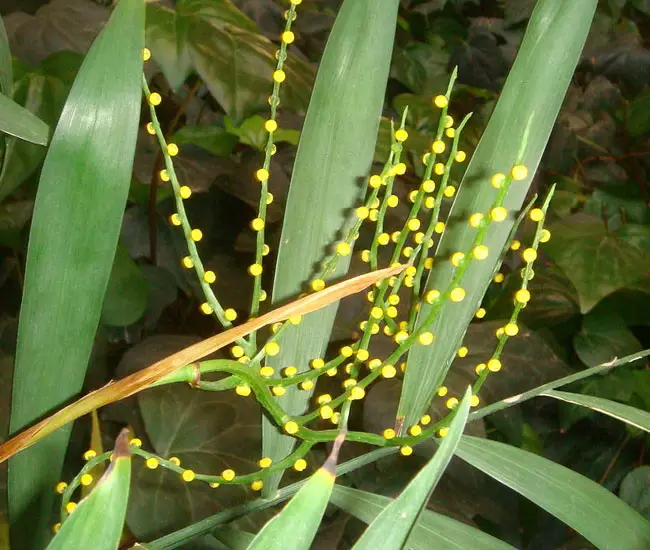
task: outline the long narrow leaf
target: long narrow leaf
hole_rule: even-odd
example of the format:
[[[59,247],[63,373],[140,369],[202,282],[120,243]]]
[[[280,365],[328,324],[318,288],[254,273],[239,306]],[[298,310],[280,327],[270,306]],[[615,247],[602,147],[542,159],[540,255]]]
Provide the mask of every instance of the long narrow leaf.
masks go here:
[[[49,129],[48,125],[26,109],[15,102],[4,94],[0,93],[0,131],[23,140],[40,145],[47,145],[49,137]]]
[[[13,83],[13,68],[9,42],[4,23],[0,17],[0,92],[7,95],[11,94]]]
[[[15,432],[24,428],[47,412],[70,400],[81,388],[101,312],[103,299],[112,265],[130,182],[137,135],[141,96],[140,85],[144,39],[144,0],[121,0],[87,56],[74,83],[54,134],[42,171],[30,235],[17,343],[10,429]],[[53,502],[52,487],[58,479],[70,432],[67,428],[12,460],[9,467],[9,505],[12,545],[22,549],[43,548],[49,530],[47,525]]]
[[[544,150],[578,61],[597,5],[597,0],[572,0],[568,2],[553,0],[539,0],[530,21],[522,44],[494,112],[469,165],[449,219],[448,228],[443,235],[438,254],[443,261],[436,262],[427,282],[427,289],[446,289],[453,275],[454,266],[446,260],[456,251],[468,251],[476,231],[466,222],[472,213],[488,211],[498,193],[487,181],[492,174],[508,172],[515,164],[525,164],[529,170],[528,179],[513,183],[503,205],[509,210],[517,210],[521,207]],[[504,222],[492,225],[484,242],[491,254],[486,261],[472,263],[465,275],[462,286],[467,292],[462,303],[447,302],[442,308],[431,330],[435,333],[438,346],[417,346],[410,353],[397,415],[406,427],[414,424],[429,404],[436,390],[442,383],[468,325],[478,307],[490,280],[513,223],[512,216]],[[420,313],[420,319],[429,313],[431,307],[424,303]]]
[[[540,395],[550,397],[569,403],[575,404],[609,416],[650,433],[650,413],[636,408],[613,401],[597,397],[572,393],[549,390]]]
[[[399,0],[345,0],[340,10],[322,59],[300,140],[289,193],[277,261],[273,293],[274,303],[282,302],[302,292],[309,281],[317,275],[315,268],[331,250],[342,228],[350,226],[350,211],[357,200],[363,187],[360,182],[367,177],[373,157],[390,64]],[[294,327],[290,327],[282,336],[280,353],[268,362],[276,368],[294,364],[301,372],[309,369],[308,361],[324,354],[338,305],[332,305]],[[273,424],[263,417],[263,454],[276,461],[286,457],[293,445],[293,439],[281,434]],[[280,401],[288,415],[302,414],[310,397],[310,392],[289,388]],[[349,257],[340,259],[336,270],[327,278],[336,278],[347,272],[349,261]],[[267,497],[277,489],[281,474],[269,477],[264,493]]]
[[[465,436],[457,448],[457,456],[524,496],[574,529],[601,550],[647,550],[650,546],[650,523],[627,504],[599,484],[575,472],[542,457],[499,442]]]
[[[425,509],[418,519],[404,548],[416,550],[429,550],[433,548],[437,550],[514,550],[512,546],[476,529],[448,517]],[[367,524],[375,521],[382,511],[394,501],[390,498],[342,486],[336,485],[333,490],[331,497],[331,502],[343,510],[353,515]]]
[[[545,392],[589,377],[606,371],[622,365],[627,364],[642,358],[650,356],[650,350],[645,350],[610,362],[583,370],[563,378],[555,380],[520,394],[511,396],[502,400],[482,408],[470,414],[469,421],[477,420],[501,410],[505,409],[541,395]]]
[[[431,460],[415,477],[398,497],[389,504],[373,521],[354,546],[353,550],[374,550],[378,548],[401,548],[404,544],[445,470],[454,453],[462,435],[468,417],[472,392],[468,387],[450,427],[450,431]]]
[[[339,451],[344,439],[344,432],[341,432],[335,440],[332,451],[325,463],[296,494],[280,513],[268,522],[249,545],[247,550],[305,550],[309,549],[319,527],[330,497],[335,479],[335,470]]]
[[[128,500],[131,472],[131,458],[128,447],[128,438],[125,430],[118,438],[110,466],[87,497],[81,500],[48,546],[46,550],[65,550],[86,548],[96,550],[115,550],[119,544],[125,519]]]

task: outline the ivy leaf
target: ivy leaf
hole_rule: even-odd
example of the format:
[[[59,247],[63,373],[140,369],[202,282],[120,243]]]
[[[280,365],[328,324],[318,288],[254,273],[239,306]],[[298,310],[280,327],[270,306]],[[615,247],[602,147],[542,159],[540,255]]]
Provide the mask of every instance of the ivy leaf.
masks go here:
[[[609,231],[601,219],[584,214],[576,214],[551,226],[553,236],[550,242],[545,245],[545,251],[562,270],[577,290],[581,313],[587,313],[605,297],[612,293],[646,277],[649,273],[650,255],[644,239],[650,239],[650,228],[642,226],[627,226],[617,231]]]
[[[505,20],[507,24],[512,25],[517,24],[529,19],[536,4],[536,0],[501,0],[505,16]]]
[[[420,42],[411,42],[396,53],[392,66],[390,76],[398,80],[412,91],[418,94],[430,94],[435,90],[443,90],[447,84],[448,78],[447,66],[449,62],[449,56],[437,45]]]
[[[260,458],[260,409],[253,400],[240,397],[233,392],[217,392],[197,391],[179,383],[147,390],[136,397],[146,434],[136,434],[149,443],[156,453],[166,458],[177,456],[183,466],[199,473],[218,473],[230,467],[238,473],[247,473],[259,469],[256,463]],[[133,485],[126,523],[138,539],[149,540],[185,526],[223,509],[243,502],[253,495],[246,486],[224,486],[214,489],[203,483],[195,481],[189,484],[182,481],[179,475],[160,468],[151,471],[139,460],[135,460],[133,466]],[[156,335],[131,348],[124,356],[118,368],[118,376],[130,374],[196,341],[190,337],[167,335]],[[250,521],[242,527],[255,531],[259,526]]]
[[[125,327],[136,322],[142,316],[146,309],[148,300],[148,285],[138,265],[134,262],[126,248],[122,245],[118,245],[115,256],[104,300],[101,319],[104,324],[119,327]]]
[[[237,142],[237,138],[223,128],[213,125],[206,126],[198,125],[187,125],[176,131],[171,141],[179,145],[186,144],[195,145],[217,156],[229,156]]]
[[[264,127],[266,119],[259,115],[255,115],[244,120],[237,126],[231,117],[225,117],[224,120],[226,131],[233,135],[238,137],[241,142],[261,151],[265,151],[268,135]],[[297,146],[300,136],[300,131],[291,129],[286,129],[280,128],[274,132],[273,139],[275,143],[282,142],[286,142]]]
[[[149,5],[147,12],[147,36],[150,40],[153,58],[158,63],[173,89],[178,89],[193,69],[200,75],[212,95],[229,115],[238,122],[260,109],[267,109],[268,88],[276,64],[275,53],[277,46],[260,34],[255,23],[228,1],[210,2],[206,0],[180,0],[176,5],[176,10],[158,5]],[[298,56],[291,56],[285,66],[287,80],[283,90],[283,103],[297,110],[306,110],[315,73],[311,65]]]
[[[620,498],[644,516],[646,519],[650,520],[650,466],[642,466],[630,472],[626,476],[622,481],[619,494]]]
[[[650,92],[644,92],[636,97],[630,104],[627,113],[627,129],[632,136],[638,136],[650,133]]]
[[[632,354],[643,349],[642,345],[625,325],[623,318],[605,308],[598,307],[584,316],[581,329],[574,337],[574,345],[576,352],[583,363],[590,367],[602,364],[616,358]]]

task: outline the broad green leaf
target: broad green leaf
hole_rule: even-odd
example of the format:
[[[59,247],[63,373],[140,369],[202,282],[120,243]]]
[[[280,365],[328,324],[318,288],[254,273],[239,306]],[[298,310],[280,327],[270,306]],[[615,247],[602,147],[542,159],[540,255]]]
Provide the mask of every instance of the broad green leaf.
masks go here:
[[[110,466],[91,491],[89,495],[81,500],[75,509],[64,522],[60,530],[48,546],[46,550],[68,550],[74,548],[91,548],[95,550],[115,550],[118,546],[121,538],[128,501],[131,472],[131,456],[129,452],[127,435],[125,431],[118,438]]]
[[[620,420],[637,428],[650,432],[650,413],[624,404],[594,396],[563,392],[550,390],[543,393],[542,395],[591,409],[592,410]]]
[[[409,536],[422,511],[447,467],[453,455],[463,433],[468,416],[472,394],[471,387],[468,387],[462,400],[458,406],[448,434],[443,440],[433,457],[408,485],[397,498],[390,503],[372,522],[353,547],[356,550],[374,549],[383,547],[390,548],[401,548]]]
[[[583,318],[581,330],[574,336],[574,345],[576,352],[583,363],[589,366],[599,365],[620,356],[625,356],[642,350],[642,346],[632,332],[627,328],[623,317],[599,307],[587,313]]]
[[[553,238],[543,248],[572,282],[578,293],[582,313],[587,313],[599,302],[608,295],[648,276],[650,256],[645,239],[650,238],[650,229],[643,226],[627,226],[615,231],[609,231],[601,219],[583,214],[577,214],[550,226]]]
[[[626,502],[645,517],[650,522],[650,466],[641,466],[628,473],[621,483],[619,494],[620,498]]]
[[[47,145],[49,137],[49,127],[40,119],[5,95],[0,93],[0,131],[23,140],[40,145]]]
[[[184,35],[184,31],[179,18],[173,10],[165,7],[150,3],[147,7],[146,14],[146,39],[147,47],[151,50],[153,59],[158,63],[172,90],[178,91],[192,71],[192,66]]]
[[[214,126],[186,125],[173,134],[172,141],[179,145],[188,144],[195,145],[217,156],[226,156],[230,154],[237,143],[237,137],[228,132],[226,129]]]
[[[418,519],[406,543],[406,548],[416,550],[428,550],[432,548],[439,550],[513,550],[512,546],[465,524],[453,519],[429,510],[424,510]],[[332,491],[331,502],[336,506],[369,524],[375,520],[394,500],[387,497],[347,487],[336,485]]]
[[[10,431],[16,432],[68,401],[81,389],[97,326],[116,248],[132,170],[141,100],[141,64],[144,41],[144,5],[142,0],[121,0],[101,34],[86,57],[73,86],[53,137],[42,171],[30,234],[16,354]],[[48,522],[54,496],[51,489],[58,480],[70,432],[69,426],[12,459],[9,465],[10,517],[13,543],[23,549],[42,548],[49,533]]]
[[[650,523],[628,505],[597,483],[558,464],[539,456],[499,442],[464,436],[457,449],[457,456],[524,496],[565,523],[602,550],[646,550],[650,545]]]
[[[524,181],[514,182],[503,204],[510,212],[521,208],[534,174],[538,166],[578,61],[597,5],[597,0],[577,0],[570,2],[558,2],[554,0],[539,0],[529,23],[523,42],[491,118],[464,176],[462,185],[448,219],[448,226],[438,247],[437,256],[445,260],[455,251],[468,251],[476,234],[466,221],[471,213],[488,211],[498,193],[487,181],[492,174],[508,172],[515,164],[525,164],[529,169],[529,177]],[[467,294],[462,303],[445,302],[431,328],[439,344],[435,346],[417,346],[410,351],[398,414],[406,427],[414,424],[431,401],[434,394],[443,381],[466,329],[481,301],[513,225],[515,217],[511,216],[505,222],[492,225],[483,243],[492,252],[488,260],[471,264],[461,283]],[[448,260],[434,263],[426,288],[443,290],[447,288],[454,272],[453,266]],[[421,308],[420,320],[429,313],[431,306]]]
[[[267,99],[272,74],[277,62],[274,56],[277,48],[272,42],[259,33],[255,23],[238,10],[230,0],[209,1],[205,0],[180,0],[173,9],[157,5],[150,5],[147,10],[148,18],[147,38],[151,48],[153,57],[160,65],[172,88],[178,89],[192,70],[199,74],[214,97],[228,114],[238,122],[261,109],[268,109]],[[287,77],[286,83],[283,87],[283,105],[302,110],[307,106],[310,86],[313,80],[313,71],[310,65],[301,58],[291,57],[285,66]]]
[[[335,469],[339,451],[344,439],[344,432],[341,432],[336,439],[331,453],[323,466],[317,470],[278,515],[271,519],[262,529],[248,547],[248,550],[308,550],[318,530],[330,497],[336,476]]]
[[[256,470],[260,454],[260,408],[251,400],[244,399],[232,392],[215,392],[197,391],[184,384],[171,384],[146,390],[138,395],[134,415],[126,419],[111,416],[111,420],[125,422],[140,426],[135,435],[149,442],[151,450],[164,457],[176,456],[184,467],[199,473],[217,473],[229,467],[239,474]],[[185,483],[178,474],[161,468],[149,470],[139,458],[133,465],[133,484],[126,524],[138,539],[147,541],[201,520],[210,515],[237,505],[250,498],[254,493],[245,486],[223,485],[216,490],[201,482]],[[121,360],[115,376],[121,378],[146,367],[200,340],[189,336],[161,334],[149,337],[131,348]],[[245,529],[252,531],[259,529],[260,523],[247,522]]]
[[[322,59],[300,140],[287,202],[276,267],[272,301],[279,304],[303,292],[310,279],[315,278],[314,266],[323,260],[343,229],[351,225],[351,210],[358,200],[362,189],[358,181],[367,177],[372,162],[388,76],[399,1],[395,0],[346,0],[341,7]],[[331,332],[337,307],[333,305],[304,318],[300,325],[290,327],[282,335],[280,353],[267,362],[276,369],[294,364],[300,372],[308,370],[310,360],[323,355]],[[265,417],[263,423],[263,454],[277,461],[286,456],[293,446],[294,440],[281,434]],[[302,414],[311,394],[291,387],[279,401],[289,415]],[[326,278],[335,279],[347,273],[350,261],[349,257],[339,259],[336,270]],[[280,477],[274,476],[268,479],[264,494],[268,496],[277,489]]]
[[[118,245],[104,299],[101,317],[102,323],[112,326],[125,327],[136,322],[145,312],[148,300],[148,285],[139,266],[133,260],[125,247]]]
[[[244,120],[239,126],[235,126],[230,117],[225,117],[225,127],[228,132],[238,137],[241,142],[257,149],[261,151],[265,150],[269,132],[265,132],[264,125],[267,120],[257,114]],[[294,145],[298,145],[300,134],[299,130],[284,129],[280,128],[274,132],[274,143],[283,142],[287,142]]]

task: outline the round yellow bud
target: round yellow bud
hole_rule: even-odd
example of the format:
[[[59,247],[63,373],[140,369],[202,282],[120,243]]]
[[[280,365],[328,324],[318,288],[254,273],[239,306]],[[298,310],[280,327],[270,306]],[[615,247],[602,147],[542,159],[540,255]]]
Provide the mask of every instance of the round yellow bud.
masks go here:
[[[295,471],[301,472],[305,470],[307,466],[307,464],[306,460],[301,458],[295,461],[293,467]]]
[[[273,80],[278,83],[281,83],[285,81],[286,77],[286,73],[282,70],[275,70],[273,74]]]
[[[156,92],[154,92],[149,95],[149,103],[154,106],[157,106],[161,104],[162,98],[160,94]]]
[[[294,421],[288,421],[284,426],[284,430],[289,434],[294,434],[298,432],[299,430],[299,425]]]
[[[235,477],[236,475],[234,470],[230,469],[226,469],[221,473],[221,477],[226,481],[232,481]]]
[[[487,368],[492,372],[496,372],[500,371],[502,367],[502,362],[498,359],[490,359],[487,364]]]
[[[494,175],[493,175],[490,181],[491,185],[495,188],[497,189],[501,189],[504,184],[506,180],[506,178],[505,174],[499,173]]]
[[[529,216],[532,221],[537,222],[538,222],[544,219],[544,211],[538,208],[535,208],[530,211]]]
[[[522,254],[522,258],[526,263],[530,263],[535,261],[537,257],[537,253],[535,249],[531,248],[527,248],[529,249],[524,250]]]
[[[439,95],[434,98],[433,102],[435,106],[441,109],[442,109],[448,106],[449,102],[446,96],[442,95]]]
[[[460,287],[456,287],[451,291],[450,296],[451,301],[455,302],[459,302],[463,301],[466,295],[466,293],[464,289]]]
[[[408,132],[403,129],[399,129],[395,132],[394,136],[397,142],[405,142],[408,138]]]
[[[518,181],[525,180],[528,176],[529,171],[527,167],[523,165],[517,165],[512,168],[511,173],[513,180]]]
[[[504,207],[494,207],[490,212],[490,217],[493,221],[497,222],[501,222],[505,220],[507,218],[508,212]]]

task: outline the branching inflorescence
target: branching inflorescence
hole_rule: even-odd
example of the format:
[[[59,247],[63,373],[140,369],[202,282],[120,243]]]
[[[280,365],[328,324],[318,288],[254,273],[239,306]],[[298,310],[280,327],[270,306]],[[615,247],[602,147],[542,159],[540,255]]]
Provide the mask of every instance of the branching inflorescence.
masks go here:
[[[489,211],[471,213],[465,222],[476,231],[470,249],[456,251],[447,258],[433,257],[434,244],[446,228],[442,215],[456,199],[458,178],[451,177],[455,165],[465,162],[467,155],[458,145],[469,115],[457,125],[447,111],[456,75],[454,71],[446,93],[433,98],[433,108],[440,110],[439,124],[429,152],[423,156],[424,173],[420,186],[408,194],[409,212],[401,227],[389,230],[386,214],[401,202],[394,192],[396,177],[406,174],[407,166],[401,159],[408,137],[405,111],[398,128],[393,128],[390,154],[381,172],[367,178],[365,200],[355,208],[356,221],[332,247],[329,256],[322,261],[320,274],[307,283],[306,292],[319,292],[325,288],[325,281],[341,257],[350,255],[364,223],[373,235],[371,247],[358,253],[373,271],[381,267],[379,250],[392,248],[389,265],[409,264],[401,274],[379,282],[367,295],[369,314],[359,326],[359,337],[346,345],[332,358],[312,357],[307,373],[290,364],[278,371],[265,364],[265,357],[279,354],[285,327],[302,322],[299,316],[273,326],[273,334],[262,346],[258,346],[255,332],[229,349],[233,359],[204,361],[184,367],[155,385],[184,382],[201,391],[234,391],[244,398],[252,395],[278,427],[301,442],[292,453],[278,463],[262,456],[257,471],[241,475],[229,468],[215,475],[195,472],[175,457],[161,457],[142,449],[140,439],[131,439],[131,453],[142,457],[148,469],[163,467],[178,474],[186,482],[202,481],[215,488],[222,484],[248,484],[257,492],[271,473],[289,468],[302,471],[308,466],[304,457],[315,444],[334,440],[341,429],[346,429],[350,406],[363,398],[373,381],[401,376],[405,368],[404,358],[412,347],[435,345],[435,335],[430,330],[444,303],[461,303],[467,295],[462,282],[470,265],[494,255],[503,256],[504,250],[489,250],[484,241],[490,225],[504,222],[509,214],[503,204],[509,188],[529,176],[526,166],[514,165],[505,172],[493,175],[487,183],[498,191]],[[158,139],[166,167],[158,174],[161,181],[171,183],[177,211],[169,217],[169,223],[184,232],[189,253],[180,260],[183,267],[195,271],[206,299],[199,307],[204,314],[213,315],[225,330],[238,320],[235,309],[224,307],[211,288],[218,274],[204,269],[197,247],[203,233],[191,225],[183,203],[193,194],[188,186],[180,184],[172,163],[180,148],[165,139],[154,108],[162,102],[159,94],[151,91],[143,75],[142,87],[150,109],[151,120],[145,128]],[[268,135],[263,164],[254,175],[261,188],[258,215],[249,225],[256,234],[256,255],[248,270],[254,281],[250,317],[256,317],[267,294],[262,285],[264,258],[270,251],[265,241],[266,210],[274,199],[268,189],[271,157],[275,154],[274,134],[278,128],[276,120],[288,47],[296,39],[291,29],[300,0],[291,0],[272,78],[274,90],[269,98],[270,116],[264,126]],[[477,377],[473,385],[472,407],[480,405],[479,393],[488,376],[502,370],[501,354],[508,339],[518,334],[517,316],[531,298],[528,288],[540,243],[548,241],[551,233],[542,226],[553,190],[539,208],[525,208],[519,221],[526,215],[537,227],[531,245],[520,251],[521,243],[513,239],[508,247],[522,256],[521,285],[513,297],[514,309],[508,322],[496,331],[495,351],[474,369]],[[381,433],[347,432],[349,440],[380,447],[397,447],[403,456],[411,455],[414,445],[432,437],[445,437],[459,401],[444,385],[435,389],[450,412],[434,424],[427,413],[400,438],[397,426],[384,429]],[[289,416],[276,401],[290,385],[312,392],[321,376],[333,377],[345,373],[340,395],[317,394],[314,409],[300,416]],[[92,450],[84,454],[87,463],[69,485],[62,482],[55,488],[62,496],[62,520],[75,509],[71,497],[79,486],[93,484],[91,470],[111,457],[111,452],[96,456]],[[435,262],[450,262],[455,270],[447,288],[425,290],[425,281]],[[379,334],[391,338],[395,346],[386,358],[371,357],[370,342]],[[318,430],[309,426],[318,419],[332,422],[332,430]],[[417,318],[421,303],[433,305],[424,319]],[[219,372],[227,376],[216,381],[203,380],[205,375]],[[406,301],[408,306],[405,318],[400,320],[397,306]],[[469,349],[464,345],[457,350],[457,356],[466,357]],[[474,316],[482,319],[487,312],[481,306]],[[496,272],[494,282],[502,282],[504,275]],[[145,48],[144,60],[152,55]]]

